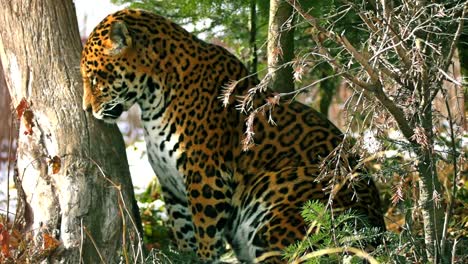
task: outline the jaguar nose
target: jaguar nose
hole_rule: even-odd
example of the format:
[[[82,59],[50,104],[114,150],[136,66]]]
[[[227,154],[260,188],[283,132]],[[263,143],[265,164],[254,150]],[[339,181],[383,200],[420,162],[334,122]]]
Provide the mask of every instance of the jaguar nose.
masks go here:
[[[84,81],[85,85],[84,84],[83,91],[82,106],[83,110],[88,112],[92,109],[92,105],[93,99],[92,93],[89,87],[89,84],[88,86],[86,80],[85,83]]]

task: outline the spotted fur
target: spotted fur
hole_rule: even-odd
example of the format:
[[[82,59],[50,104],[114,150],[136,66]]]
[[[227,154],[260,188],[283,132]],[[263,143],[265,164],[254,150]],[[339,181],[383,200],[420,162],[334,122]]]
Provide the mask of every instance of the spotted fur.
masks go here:
[[[161,184],[170,218],[169,225],[180,249],[194,251],[205,263],[216,263],[227,242],[231,245],[240,261],[244,263],[282,263],[280,251],[304,236],[306,228],[300,214],[302,205],[309,200],[329,201],[329,177],[318,179],[320,161],[331,153],[342,142],[342,134],[331,122],[314,110],[297,102],[283,102],[275,108],[272,114],[276,126],[270,125],[264,115],[258,115],[255,121],[255,145],[248,151],[243,151],[241,144],[246,116],[231,106],[223,107],[219,98],[226,84],[241,79],[235,90],[235,95],[241,95],[259,83],[255,77],[247,77],[248,72],[241,62],[224,48],[202,41],[179,26],[160,16],[144,11],[126,9],[107,16],[92,32],[83,50],[81,64],[84,87],[83,109],[92,111],[95,117],[112,123],[133,104],[139,103],[150,162]],[[352,208],[366,216],[373,226],[384,228],[378,192],[372,180],[364,179],[341,184],[332,201],[335,208]]]

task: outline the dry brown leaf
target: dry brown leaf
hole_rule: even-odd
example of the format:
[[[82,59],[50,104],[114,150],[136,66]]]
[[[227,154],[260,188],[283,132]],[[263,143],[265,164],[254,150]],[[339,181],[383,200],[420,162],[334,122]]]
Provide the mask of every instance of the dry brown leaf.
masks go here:
[[[57,174],[60,171],[61,167],[61,161],[60,157],[56,156],[54,156],[51,160],[50,158],[49,164],[52,168],[52,172],[53,174]]]

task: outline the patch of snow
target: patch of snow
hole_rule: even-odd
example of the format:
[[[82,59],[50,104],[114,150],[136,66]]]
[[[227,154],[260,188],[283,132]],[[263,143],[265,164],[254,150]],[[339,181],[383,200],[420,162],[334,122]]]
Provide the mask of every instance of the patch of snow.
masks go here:
[[[134,184],[135,193],[142,193],[147,187],[154,178],[155,174],[148,160],[146,149],[146,145],[144,141],[137,141],[132,145],[128,146],[126,150],[129,166],[130,171],[132,178],[133,186]]]
[[[378,140],[375,136],[375,132],[371,130],[367,130],[364,134],[363,146],[369,153],[374,154],[378,152],[382,147],[381,143]]]

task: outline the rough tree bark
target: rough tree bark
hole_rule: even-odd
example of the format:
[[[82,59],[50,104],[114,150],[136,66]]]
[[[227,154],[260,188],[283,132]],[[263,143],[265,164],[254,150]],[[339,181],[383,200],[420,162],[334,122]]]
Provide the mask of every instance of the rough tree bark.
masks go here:
[[[287,63],[292,61],[294,57],[294,28],[291,26],[292,22],[293,8],[286,1],[280,0],[270,0],[269,28],[267,49],[268,55],[268,73],[271,78],[271,82],[270,85],[273,90],[280,93],[290,92],[294,90],[293,73],[292,65]]]
[[[68,263],[97,263],[99,259],[109,263],[118,263],[119,254],[127,252],[122,246],[133,241],[124,230],[124,225],[131,226],[137,210],[122,137],[115,125],[108,125],[96,120],[81,109],[82,84],[79,69],[79,63],[81,47],[74,6],[71,0],[38,0],[34,1],[22,0],[0,0],[0,55],[8,87],[14,106],[18,106],[23,98],[29,103],[28,116],[24,113],[20,128],[17,157],[19,193],[24,192],[24,201],[17,214],[24,217],[22,229],[33,232],[36,243],[47,234],[54,236],[60,241],[60,246],[47,258],[53,262]],[[59,162],[51,162],[53,157],[61,161],[61,167],[57,173],[52,170]],[[121,187],[121,191],[114,187],[111,181]],[[123,205],[128,211],[118,208]],[[94,246],[93,239],[98,249]]]

